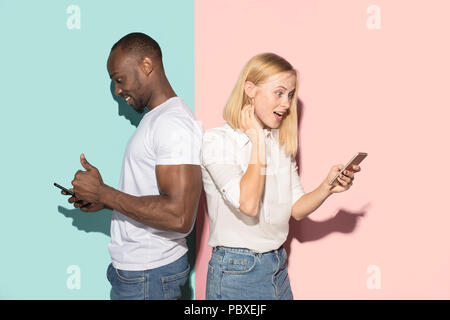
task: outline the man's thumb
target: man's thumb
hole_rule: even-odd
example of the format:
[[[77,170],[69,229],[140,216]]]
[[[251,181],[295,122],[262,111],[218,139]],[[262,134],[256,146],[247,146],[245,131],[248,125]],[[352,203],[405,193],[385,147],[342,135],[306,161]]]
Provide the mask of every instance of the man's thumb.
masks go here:
[[[90,170],[94,168],[86,159],[84,155],[85,154],[81,154],[80,159],[80,161],[82,165],[85,169],[89,171]]]

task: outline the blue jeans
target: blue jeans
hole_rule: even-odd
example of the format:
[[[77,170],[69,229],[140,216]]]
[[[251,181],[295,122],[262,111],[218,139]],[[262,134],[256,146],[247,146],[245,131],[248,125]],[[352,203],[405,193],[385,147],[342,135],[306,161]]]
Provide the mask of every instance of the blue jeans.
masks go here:
[[[112,286],[112,299],[117,300],[170,300],[181,299],[181,290],[186,283],[190,272],[187,253],[179,259],[167,265],[158,268],[140,271],[129,271],[117,269],[111,264],[107,268],[107,278]]]
[[[293,297],[288,276],[286,261],[287,255],[284,247],[265,253],[257,253],[248,249],[221,247],[213,247],[212,256],[208,265],[208,269],[206,289],[206,300],[292,300]]]

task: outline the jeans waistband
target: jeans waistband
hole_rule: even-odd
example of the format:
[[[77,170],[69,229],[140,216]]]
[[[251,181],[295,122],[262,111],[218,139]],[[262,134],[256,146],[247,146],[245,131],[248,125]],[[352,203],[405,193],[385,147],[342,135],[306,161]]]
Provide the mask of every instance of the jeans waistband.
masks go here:
[[[238,248],[221,246],[217,246],[213,248],[213,251],[223,250],[224,251],[240,253],[263,255],[271,254],[273,253],[277,253],[281,252],[284,248],[285,247],[281,246],[277,249],[266,252],[258,252],[250,249],[244,248]]]

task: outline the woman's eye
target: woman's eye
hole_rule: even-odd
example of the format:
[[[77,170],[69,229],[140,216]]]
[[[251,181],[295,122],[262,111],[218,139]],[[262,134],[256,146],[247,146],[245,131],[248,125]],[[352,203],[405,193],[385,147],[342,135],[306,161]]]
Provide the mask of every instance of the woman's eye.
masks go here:
[[[282,97],[283,92],[279,91],[275,93],[280,97],[281,95]]]

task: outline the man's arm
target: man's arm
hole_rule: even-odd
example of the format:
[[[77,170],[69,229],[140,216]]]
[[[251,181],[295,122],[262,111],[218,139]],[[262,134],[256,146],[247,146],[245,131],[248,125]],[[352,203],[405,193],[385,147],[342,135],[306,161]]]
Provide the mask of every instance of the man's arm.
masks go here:
[[[126,215],[139,222],[157,229],[174,231],[182,233],[188,233],[194,221],[202,186],[200,165],[158,165],[156,168],[156,176],[160,192],[160,195],[154,196],[145,196],[137,197],[119,191],[109,186],[105,185],[101,188],[99,201],[107,206],[114,209]]]
[[[135,196],[124,193],[104,184],[99,171],[86,160],[82,154],[81,162],[86,171],[78,171],[72,183],[78,199],[94,203],[99,202],[128,216],[137,221],[157,229],[174,231],[187,234],[193,224],[202,188],[201,169],[199,165],[156,165],[156,174],[160,195],[150,196]]]

